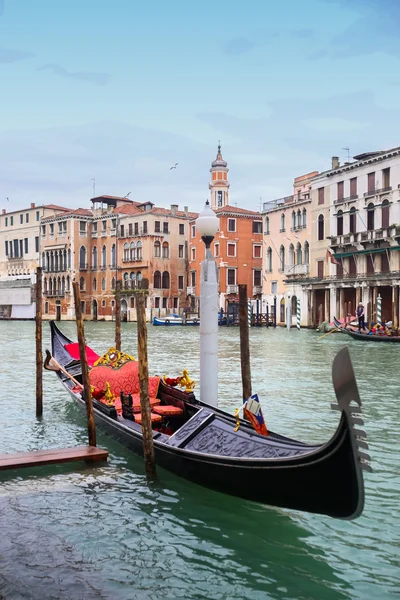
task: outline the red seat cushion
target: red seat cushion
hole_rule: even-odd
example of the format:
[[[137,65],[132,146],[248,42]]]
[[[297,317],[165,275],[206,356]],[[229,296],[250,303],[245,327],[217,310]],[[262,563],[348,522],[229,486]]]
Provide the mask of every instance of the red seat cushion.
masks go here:
[[[152,411],[151,416],[151,422],[154,423],[161,422],[162,420],[162,416],[157,414],[154,414]],[[135,413],[134,415],[134,419],[136,423],[141,424],[142,422],[142,415],[139,413]]]
[[[172,405],[161,405],[157,406],[153,406],[155,407],[152,409],[154,413],[164,416],[183,416],[184,413],[183,409]]]
[[[91,369],[89,373],[90,383],[97,390],[105,390],[107,381],[110,385],[110,390],[115,397],[119,397],[121,391],[125,394],[138,394],[140,389],[138,371],[138,361],[130,361],[117,368],[105,365],[99,365]],[[157,395],[160,377],[149,377],[149,397],[154,399]]]

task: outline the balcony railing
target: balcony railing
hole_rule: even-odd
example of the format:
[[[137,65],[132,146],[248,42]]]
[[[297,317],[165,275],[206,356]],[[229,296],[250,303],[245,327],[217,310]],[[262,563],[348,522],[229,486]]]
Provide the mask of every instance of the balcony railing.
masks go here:
[[[44,291],[43,293],[45,297],[56,298],[61,298],[65,297],[65,293],[69,293],[66,291],[61,291],[55,292],[51,291]]]
[[[301,263],[303,264],[289,265],[285,265],[284,272],[285,275],[288,276],[307,275],[309,272],[309,264],[307,263]]]
[[[188,286],[187,289],[187,295],[195,295],[195,286]]]
[[[79,266],[79,270],[83,271],[87,271],[88,269],[88,263],[80,263]]]
[[[97,231],[93,231],[91,234],[92,239],[93,238],[97,238],[98,237],[98,233]]]
[[[392,187],[390,186],[388,187],[382,188],[368,191],[364,193],[364,198],[372,197],[372,196],[384,194],[389,192],[392,191]]]
[[[341,198],[334,201],[334,205],[342,204],[348,202],[358,199],[358,194],[357,194],[347,197]]]
[[[227,287],[227,294],[237,294],[238,292],[238,285],[236,284],[228,284]]]
[[[363,273],[344,273],[341,275],[333,275],[321,277],[309,277],[303,280],[304,283],[318,283],[334,281],[339,282],[348,281],[371,280],[381,279],[394,280],[398,280],[400,277],[400,271],[383,271],[385,272]]]
[[[259,295],[262,294],[263,289],[262,286],[253,286],[253,296]]]

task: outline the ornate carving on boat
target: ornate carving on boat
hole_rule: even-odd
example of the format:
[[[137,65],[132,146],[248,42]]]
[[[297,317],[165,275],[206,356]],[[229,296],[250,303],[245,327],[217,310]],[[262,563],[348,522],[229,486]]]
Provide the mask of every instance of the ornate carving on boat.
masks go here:
[[[113,368],[119,368],[128,362],[135,361],[134,357],[122,352],[117,350],[112,346],[106,353],[97,360],[94,364],[95,367],[102,365],[109,366]]]

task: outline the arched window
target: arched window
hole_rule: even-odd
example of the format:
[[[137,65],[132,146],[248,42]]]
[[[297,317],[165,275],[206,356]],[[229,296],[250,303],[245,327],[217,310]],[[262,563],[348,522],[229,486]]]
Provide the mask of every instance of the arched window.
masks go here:
[[[93,283],[92,288],[93,286],[93,291],[96,291],[97,289],[97,279],[95,278],[93,278]]]
[[[168,271],[164,271],[162,274],[162,289],[169,289],[170,287],[170,276]]]
[[[137,250],[137,260],[142,260],[142,242],[140,241],[138,241],[136,246]]]
[[[352,207],[350,210],[349,221],[349,227],[350,233],[354,233],[353,234],[357,232],[356,221],[356,211],[355,207]]]
[[[84,277],[81,277],[80,280],[80,284],[79,286],[81,291],[84,291],[85,289],[85,281]]]
[[[105,268],[106,268],[107,262],[106,247],[105,244],[102,248],[102,267]]]
[[[270,220],[268,216],[265,219],[265,233],[268,234],[270,233]]]
[[[285,215],[286,214],[282,213],[280,219],[280,232],[284,232],[285,230]]]
[[[66,279],[66,292],[70,292],[70,276],[67,276]]]
[[[116,266],[116,246],[114,243],[112,246],[111,255],[112,253],[111,264],[112,268],[115,268]]]
[[[301,228],[302,224],[301,212],[300,209],[298,209],[297,214],[297,227],[300,228]]]
[[[292,266],[294,265],[294,245],[291,243],[289,247],[289,265]]]
[[[136,274],[133,272],[131,272],[130,277],[131,281],[133,285],[133,287],[136,281]]]
[[[55,271],[58,272],[59,270],[59,268],[58,253],[56,250],[55,255]],[[83,269],[84,267],[84,262],[83,264]],[[83,248],[84,251],[86,249],[84,248]],[[82,264],[81,262],[80,265]],[[82,247],[81,250],[82,251]]]
[[[53,291],[53,287],[52,278],[49,278],[49,294],[52,295]]]
[[[300,243],[301,242],[298,242],[296,248],[296,252],[297,264],[302,264],[302,247]]]
[[[389,205],[389,201],[385,199],[382,203],[382,228],[389,228],[390,210]]]
[[[296,225],[296,215],[295,211],[293,211],[291,217],[291,228],[294,229]]]
[[[305,208],[303,209],[302,218],[302,222],[303,228],[306,228],[307,224],[307,212]]]
[[[72,250],[68,249],[68,267],[70,270],[71,266],[71,251]]]
[[[86,267],[86,248],[83,246],[81,246],[79,254],[79,259],[80,269],[85,269]],[[56,254],[56,265],[58,262],[58,258]]]
[[[161,289],[161,275],[160,271],[155,271],[154,274],[154,283],[153,285],[154,289]]]
[[[324,217],[323,215],[319,215],[318,220],[318,241],[324,240]]]
[[[285,263],[285,248],[282,244],[280,247],[279,255],[280,259],[280,270],[283,271],[284,271]]]
[[[169,258],[169,246],[168,242],[164,242],[162,246],[162,257],[165,258]]]
[[[307,240],[304,245],[304,262],[305,264],[309,264],[309,244]]]
[[[370,231],[374,230],[375,226],[375,221],[374,216],[375,212],[375,208],[373,203],[370,203],[367,208],[367,229]]]
[[[97,257],[97,247],[93,247],[92,252],[92,268],[97,269],[98,264]]]
[[[343,211],[341,210],[339,210],[337,214],[337,235],[339,236],[343,235]]]
[[[142,274],[139,270],[136,275],[137,279],[138,282],[142,280]]]
[[[272,251],[271,247],[269,247],[267,248],[266,257],[266,268],[267,272],[272,272]]]
[[[61,280],[61,293],[64,297],[65,291],[65,277],[63,276]]]
[[[116,285],[116,281],[114,276],[112,279],[111,286],[113,291],[114,289],[115,291]]]
[[[123,261],[126,262],[130,260],[130,249],[129,244],[130,243],[126,242],[123,247]]]
[[[46,271],[46,255],[43,251],[42,256],[42,267],[43,271]]]
[[[54,272],[54,256],[52,251],[50,254],[50,271],[53,272]]]
[[[159,241],[155,241],[154,244],[154,257],[160,257],[161,255],[161,244]]]
[[[131,242],[130,247],[130,259],[131,261],[135,261],[136,259],[136,246],[134,242]]]
[[[105,278],[102,278],[101,287],[103,292],[104,290],[105,292],[106,286],[106,282]]]
[[[44,292],[46,295],[47,291],[47,280],[45,277],[43,281]]]

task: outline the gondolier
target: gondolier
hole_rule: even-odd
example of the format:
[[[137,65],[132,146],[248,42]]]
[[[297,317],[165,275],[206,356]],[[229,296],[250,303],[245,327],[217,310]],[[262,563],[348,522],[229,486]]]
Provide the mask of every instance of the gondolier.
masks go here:
[[[363,304],[360,302],[357,307],[356,314],[358,318],[358,324],[359,332],[361,332],[361,330],[365,330],[365,313]]]

